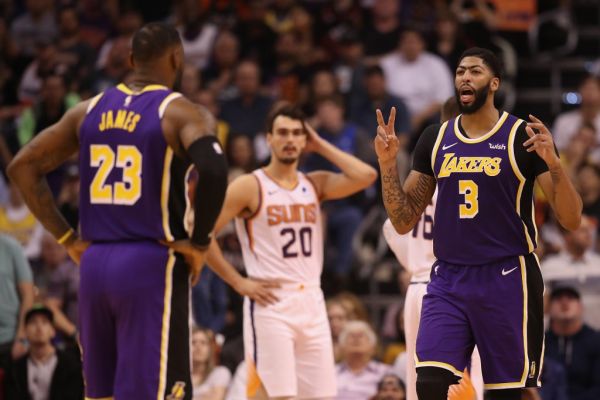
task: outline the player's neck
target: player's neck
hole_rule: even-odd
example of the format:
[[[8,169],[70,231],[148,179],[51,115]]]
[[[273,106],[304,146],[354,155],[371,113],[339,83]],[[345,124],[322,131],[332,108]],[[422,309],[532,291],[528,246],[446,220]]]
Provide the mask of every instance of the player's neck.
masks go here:
[[[500,112],[491,104],[486,104],[473,114],[461,114],[460,123],[464,131],[468,134],[469,138],[476,138],[484,135],[490,131],[496,124],[500,116]]]
[[[287,188],[291,188],[295,187],[298,181],[298,177],[297,162],[290,164],[286,164],[279,162],[273,159],[264,169],[264,170],[270,178],[274,180],[281,186]]]
[[[159,74],[155,73],[147,72],[144,70],[140,70],[135,73],[131,81],[128,85],[129,88],[135,91],[140,90],[147,86],[152,85],[161,85],[169,87],[170,85],[166,79],[162,79]]]

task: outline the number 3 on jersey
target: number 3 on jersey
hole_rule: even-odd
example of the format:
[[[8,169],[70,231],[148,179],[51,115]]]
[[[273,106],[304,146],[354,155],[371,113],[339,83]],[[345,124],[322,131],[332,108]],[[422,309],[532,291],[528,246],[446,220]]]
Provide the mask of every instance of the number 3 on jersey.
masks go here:
[[[90,150],[90,166],[98,168],[90,187],[90,202],[94,204],[134,205],[141,196],[141,178],[142,156],[137,147],[130,145],[118,145],[116,155],[109,145],[91,145]],[[119,168],[123,169],[123,174],[122,181],[115,182],[114,185],[106,184],[106,180],[115,166]]]
[[[459,204],[459,215],[461,219],[471,219],[475,217],[478,213],[478,186],[474,181],[470,180],[459,180],[459,193],[465,196],[465,204]]]

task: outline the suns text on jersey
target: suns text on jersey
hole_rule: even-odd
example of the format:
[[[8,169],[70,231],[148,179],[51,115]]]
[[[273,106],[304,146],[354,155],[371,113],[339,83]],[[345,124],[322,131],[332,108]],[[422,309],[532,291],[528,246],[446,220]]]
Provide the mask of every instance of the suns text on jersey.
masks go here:
[[[489,176],[496,176],[501,172],[500,166],[502,159],[501,157],[481,157],[463,156],[459,157],[454,154],[456,153],[444,153],[444,158],[438,177],[447,177],[454,173],[484,173]]]
[[[134,112],[120,109],[114,112],[111,110],[106,111],[101,114],[101,121],[98,128],[102,132],[103,132],[109,129],[120,129],[125,130],[129,132],[133,132],[141,118],[141,115]]]
[[[304,222],[309,223],[316,223],[317,219],[317,213],[318,207],[316,203],[311,203],[307,204],[276,205],[270,205],[266,208],[268,220],[268,225],[271,226],[277,225],[283,223]]]

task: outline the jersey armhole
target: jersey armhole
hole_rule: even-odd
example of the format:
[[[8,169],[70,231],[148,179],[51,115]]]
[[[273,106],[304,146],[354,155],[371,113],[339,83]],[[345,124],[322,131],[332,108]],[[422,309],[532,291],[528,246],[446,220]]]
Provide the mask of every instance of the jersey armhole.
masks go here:
[[[255,219],[259,214],[262,208],[264,202],[263,199],[263,193],[262,186],[260,180],[256,174],[252,173],[251,175],[253,176],[257,183],[258,187],[258,204],[256,209],[250,216],[243,218],[244,220],[249,221]]]
[[[434,177],[435,178],[436,178],[435,169],[435,163],[437,155],[438,150],[442,140],[448,124],[448,121],[445,121],[441,126],[439,129],[436,140],[433,147],[431,154],[431,167]]]
[[[319,204],[323,201],[322,196],[317,189],[316,185],[313,179],[307,174],[303,174],[303,175],[310,184],[312,187]]]
[[[86,115],[88,115],[98,103],[103,96],[104,94],[104,92],[102,92],[97,95],[93,97],[90,101],[86,110]]]
[[[180,97],[182,97],[182,94],[177,92],[172,92],[174,93],[171,93],[163,99],[158,109],[159,118],[161,121],[163,117],[169,104],[174,100]]]

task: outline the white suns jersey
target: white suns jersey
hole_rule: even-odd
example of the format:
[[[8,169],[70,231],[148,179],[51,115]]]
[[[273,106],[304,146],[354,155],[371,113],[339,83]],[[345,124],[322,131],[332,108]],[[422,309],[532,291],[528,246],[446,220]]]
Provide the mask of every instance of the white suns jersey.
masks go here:
[[[411,281],[428,281],[432,266],[436,259],[433,252],[433,220],[437,198],[437,189],[432,198],[432,203],[426,207],[421,217],[411,232],[404,235],[398,235],[388,218],[384,224],[383,229],[385,239],[399,261],[412,275]]]
[[[323,243],[322,220],[318,196],[313,185],[305,175],[298,171],[298,183],[294,189],[286,189],[280,186],[265,173],[261,168],[252,173],[258,179],[260,200],[258,208],[254,215],[248,218],[235,218],[237,235],[241,244],[243,258],[248,276],[253,278],[274,280],[284,283],[319,285],[323,262]]]

